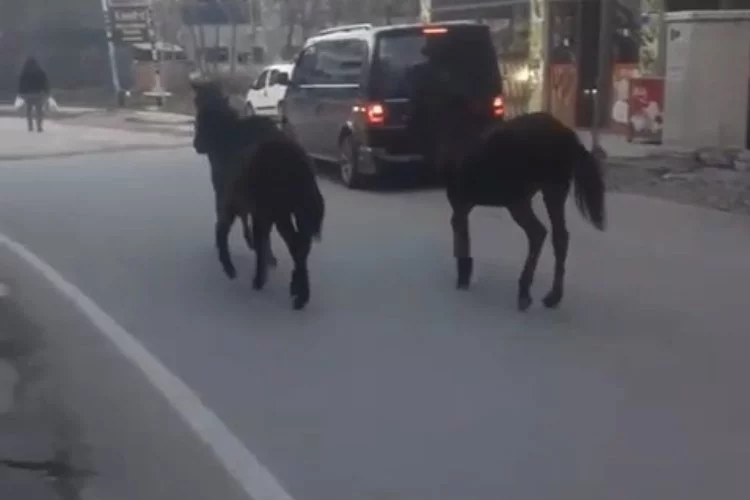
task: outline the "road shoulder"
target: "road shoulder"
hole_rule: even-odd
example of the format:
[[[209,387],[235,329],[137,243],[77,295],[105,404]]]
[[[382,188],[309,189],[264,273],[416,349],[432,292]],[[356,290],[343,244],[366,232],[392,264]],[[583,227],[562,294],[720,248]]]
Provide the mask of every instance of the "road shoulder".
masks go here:
[[[27,479],[28,471],[0,472],[0,481],[37,489],[34,495],[52,492],[54,497],[54,486],[80,489],[80,498],[87,500],[99,499],[180,500],[187,498],[217,498],[232,500],[247,500],[247,496],[162,396],[151,387],[142,373],[123,358],[72,304],[19,258],[0,243],[0,279],[11,295],[4,298],[4,313],[11,314],[22,329],[9,336],[6,328],[6,358],[11,358],[14,372],[21,371],[22,391],[18,387],[6,360],[4,387],[18,393],[13,404],[14,410],[5,415],[5,425],[0,427],[0,448],[14,455],[8,458],[36,462],[44,461],[57,451],[68,450],[74,469],[92,472],[91,476],[60,482],[39,480],[39,475]],[[19,496],[17,492],[1,498],[38,498],[32,494]]]

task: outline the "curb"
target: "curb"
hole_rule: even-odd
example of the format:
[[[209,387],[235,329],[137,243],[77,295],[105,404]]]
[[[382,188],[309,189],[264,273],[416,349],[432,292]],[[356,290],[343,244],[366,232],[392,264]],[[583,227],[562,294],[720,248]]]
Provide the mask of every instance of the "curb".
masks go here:
[[[191,118],[186,118],[182,120],[178,121],[168,121],[152,120],[145,118],[134,116],[125,116],[124,121],[132,123],[148,125],[153,125],[169,127],[180,126],[191,126],[195,124],[195,120]]]

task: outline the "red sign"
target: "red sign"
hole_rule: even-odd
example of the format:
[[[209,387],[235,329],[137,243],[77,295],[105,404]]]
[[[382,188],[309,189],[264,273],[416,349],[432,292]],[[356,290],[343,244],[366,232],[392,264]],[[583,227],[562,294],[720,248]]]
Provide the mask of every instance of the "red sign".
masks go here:
[[[637,64],[623,63],[619,63],[614,65],[612,73],[612,91],[610,105],[611,116],[610,117],[610,132],[618,134],[626,135],[628,131],[628,115],[627,111],[628,95],[628,83],[631,78],[635,78],[640,76],[640,71]]]
[[[660,144],[662,140],[664,100],[664,79],[655,77],[630,78],[628,93],[628,140],[637,139],[641,141]]]

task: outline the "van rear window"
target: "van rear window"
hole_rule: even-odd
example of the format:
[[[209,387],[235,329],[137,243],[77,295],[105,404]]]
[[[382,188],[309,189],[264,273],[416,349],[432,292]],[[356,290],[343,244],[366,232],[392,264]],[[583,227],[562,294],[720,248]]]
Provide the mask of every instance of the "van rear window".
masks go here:
[[[371,77],[372,97],[378,99],[405,98],[411,95],[413,80],[413,68],[427,59],[422,52],[430,37],[442,37],[440,50],[444,52],[446,61],[467,92],[476,95],[493,95],[501,92],[501,84],[496,54],[487,29],[483,27],[462,27],[437,28],[431,33],[426,33],[421,29],[383,33],[379,38],[376,48]]]

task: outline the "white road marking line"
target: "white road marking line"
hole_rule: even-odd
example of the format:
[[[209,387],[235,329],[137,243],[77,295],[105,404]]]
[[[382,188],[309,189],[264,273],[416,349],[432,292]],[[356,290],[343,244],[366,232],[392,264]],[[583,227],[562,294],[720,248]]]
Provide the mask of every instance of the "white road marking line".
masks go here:
[[[172,406],[192,429],[213,451],[219,461],[236,480],[252,500],[294,500],[274,477],[212,411],[203,404],[198,397],[184,382],[171,372],[136,339],[75,286],[66,280],[53,268],[21,244],[0,233],[0,242],[32,267],[78,308],[104,336],[110,340],[123,356],[140,369],[155,388],[162,393]]]
[[[9,297],[10,295],[10,287],[1,282],[0,283],[0,298]]]

